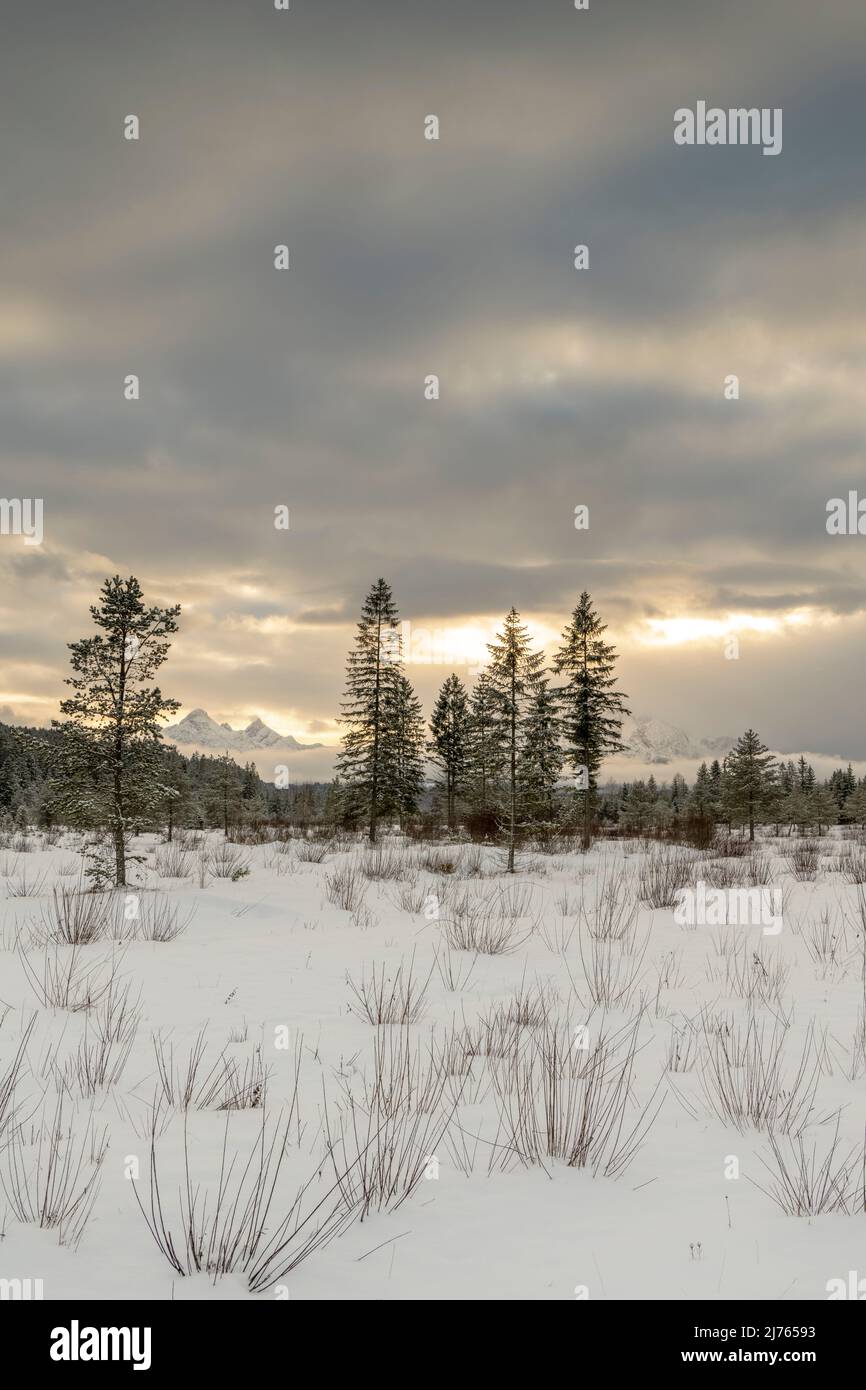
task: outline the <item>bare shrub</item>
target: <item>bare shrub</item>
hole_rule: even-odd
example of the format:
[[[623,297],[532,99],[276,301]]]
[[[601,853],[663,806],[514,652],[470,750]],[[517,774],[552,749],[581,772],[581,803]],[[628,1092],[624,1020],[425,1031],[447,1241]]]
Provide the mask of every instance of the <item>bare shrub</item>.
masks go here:
[[[600,1008],[628,1008],[643,976],[643,962],[651,938],[648,930],[642,943],[634,954],[624,950],[621,944],[610,938],[598,938],[591,936],[586,940],[583,931],[578,936],[581,960],[587,987],[593,1003]]]
[[[847,843],[840,855],[838,867],[847,883],[853,885],[866,885],[866,847],[861,843]]]
[[[296,846],[295,857],[298,862],[319,864],[325,861],[330,847],[327,842],[311,840],[300,840]]]
[[[155,870],[161,878],[176,879],[188,878],[192,875],[194,864],[192,854],[179,844],[171,843],[157,849],[155,856]]]
[[[96,1019],[92,1025],[90,1015],[86,1016],[84,1037],[80,1041],[74,1055],[62,1066],[55,1064],[60,1084],[71,1093],[77,1091],[83,1098],[91,1097],[101,1090],[110,1088],[118,1083],[128,1061],[135,1039],[139,1017],[133,1012],[127,1012],[118,1020],[110,1020],[108,1027],[102,1027]]]
[[[835,1212],[851,1215],[863,1211],[866,1205],[861,1177],[866,1169],[866,1148],[862,1144],[845,1151],[840,1148],[839,1119],[837,1114],[835,1128],[820,1158],[817,1141],[809,1149],[802,1133],[782,1138],[771,1132],[769,1136],[770,1159],[757,1155],[772,1179],[767,1187],[754,1182],[787,1215],[810,1217]]]
[[[251,1056],[242,1061],[222,1051],[210,1066],[205,1067],[206,1029],[202,1028],[194,1041],[185,1061],[175,1064],[173,1043],[157,1034],[152,1039],[161,1094],[169,1107],[183,1111],[212,1109],[223,1110],[257,1109],[264,1104],[269,1072],[264,1066],[260,1047],[256,1047]]]
[[[349,1006],[354,1014],[374,1025],[387,1024],[403,1024],[417,1021],[423,1014],[427,990],[434,966],[422,981],[414,975],[414,951],[407,969],[402,959],[396,970],[390,970],[384,963],[378,971],[374,963],[370,976],[362,973],[360,983],[356,984],[348,973],[346,979],[354,997]]]
[[[406,861],[402,849],[389,842],[384,842],[369,848],[362,854],[360,862],[360,871],[366,879],[373,881],[398,881],[406,874]]]
[[[417,862],[418,867],[428,872],[443,875],[452,875],[458,873],[462,866],[462,856],[460,852],[456,852],[444,850],[428,850],[419,854]]]
[[[588,908],[583,893],[579,905],[580,918],[592,937],[601,940],[620,941],[631,934],[636,924],[638,907],[633,895],[633,879],[631,873],[620,865],[611,865],[605,860],[601,860],[595,879],[596,892],[595,902]]]
[[[455,956],[446,943],[445,950],[434,952],[434,964],[444,988],[450,992],[458,992],[468,987],[477,965],[477,956],[467,962],[461,955]]]
[[[727,937],[723,935],[716,940],[724,955],[720,967],[708,961],[706,975],[708,981],[721,983],[726,994],[738,997],[751,1002],[780,1003],[791,970],[777,950],[771,952],[750,943],[747,937]]]
[[[812,1112],[821,1072],[820,1058],[811,1028],[807,1035],[795,1068],[786,1067],[785,1047],[787,1030],[776,1018],[771,1025],[751,1014],[738,1037],[719,1031],[708,1034],[705,1062],[701,1070],[701,1084],[708,1103],[721,1120],[742,1132],[750,1126],[773,1133],[799,1132],[808,1121]]]
[[[26,951],[19,946],[18,955],[27,980],[42,1005],[47,1008],[76,1012],[92,1008],[112,988],[119,965],[114,954],[95,961],[83,954],[83,948],[77,944],[69,947],[54,943],[35,954],[42,959],[32,962]]]
[[[25,1057],[28,1044],[37,1020],[37,1015],[33,1014],[21,1036],[17,1048],[4,1072],[0,1073],[0,1136],[2,1136],[4,1127],[12,1121],[16,1085]]]
[[[355,912],[364,901],[365,887],[357,865],[349,863],[335,868],[332,873],[325,875],[325,891],[329,902],[347,912]]]
[[[701,1032],[691,1020],[684,1020],[680,1023],[671,1023],[671,1031],[668,1046],[666,1070],[676,1073],[686,1073],[692,1071],[700,1056],[701,1048]]]
[[[576,927],[562,917],[549,922],[544,920],[540,921],[537,928],[538,933],[548,950],[552,953],[558,955],[564,955],[571,943]]]
[[[34,924],[34,938],[44,944],[57,943],[72,945],[86,945],[105,938],[110,932],[112,921],[112,903],[110,898],[104,895],[61,886],[53,889],[50,902],[42,907],[39,921]]]
[[[175,940],[187,930],[195,915],[195,907],[190,908],[185,915],[181,915],[180,908],[163,899],[148,895],[142,895],[138,901],[136,914],[130,921],[130,934],[133,940],[148,941],[165,944]]]
[[[210,872],[214,877],[234,880],[247,874],[251,866],[251,858],[226,840],[208,852],[207,865]]]
[[[569,1023],[549,1019],[538,1029],[528,1034],[528,1046],[515,1056],[509,1084],[503,1086],[503,1071],[493,1071],[495,1091],[507,1137],[498,1166],[506,1167],[515,1156],[524,1164],[543,1164],[545,1159],[555,1158],[574,1168],[590,1168],[594,1175],[616,1177],[628,1167],[647,1135],[660,1107],[654,1104],[657,1087],[647,1105],[638,1109],[633,1124],[629,1117],[635,1061],[637,1056],[639,1020],[613,1033],[601,1032],[589,1051],[575,1046],[575,1032]]]
[[[396,891],[396,896],[393,900],[400,909],[414,915],[419,914],[424,908],[431,891],[429,884],[418,880],[416,875],[404,882],[401,882]]]
[[[652,908],[668,908],[676,906],[681,892],[693,884],[695,875],[695,858],[691,853],[670,845],[655,845],[640,866],[638,873],[638,890],[640,898]]]
[[[844,966],[849,956],[850,952],[844,921],[840,921],[829,909],[824,909],[820,914],[817,921],[808,922],[802,933],[801,938],[812,961],[827,970],[833,970]]]
[[[748,856],[751,852],[752,845],[747,839],[735,836],[716,834],[711,850],[711,857],[716,859],[725,858],[739,858]]]
[[[495,910],[498,915],[513,921],[528,917],[532,913],[534,898],[533,884],[528,883],[514,882],[495,888],[486,901],[491,911]]]
[[[771,860],[759,852],[755,852],[750,855],[747,873],[748,884],[753,887],[770,885],[773,880],[773,870]]]
[[[19,876],[7,882],[7,898],[38,897],[44,890],[47,879],[47,872],[37,873],[28,877],[26,867]]]
[[[701,877],[708,887],[724,890],[743,883],[746,876],[746,869],[742,860],[736,859],[729,859],[721,861],[707,863],[701,866]]]
[[[76,1129],[64,1116],[64,1093],[57,1094],[52,1115],[45,1102],[37,1134],[21,1125],[12,1128],[3,1156],[0,1181],[11,1210],[18,1221],[57,1231],[59,1244],[77,1249],[87,1225],[99,1190],[102,1162],[108,1147],[107,1130],[96,1132],[92,1111],[84,1124]]]
[[[156,1133],[151,1136],[148,1191],[143,1201],[136,1181],[133,1194],[158,1249],[179,1276],[205,1272],[216,1281],[228,1273],[245,1273],[250,1292],[260,1293],[287,1275],[348,1225],[355,1213],[342,1201],[338,1181],[317,1198],[318,1173],[297,1190],[282,1220],[272,1216],[281,1172],[288,1147],[290,1120],[282,1129],[279,1122],[270,1130],[263,1111],[260,1134],[246,1158],[228,1153],[229,1119],[227,1115],[216,1191],[212,1194],[192,1179],[187,1125],[184,1121],[184,1176],[177,1190],[164,1188],[157,1159]]]
[[[358,1098],[348,1092],[335,1125],[326,1110],[327,1150],[346,1207],[357,1212],[362,1222],[370,1212],[395,1210],[415,1191],[446,1132],[460,1097],[459,1089],[447,1102],[443,1096],[450,1077],[443,1055],[430,1051],[423,1060],[405,1029],[391,1030],[389,1039],[379,1030],[375,1082]]]
[[[451,914],[442,921],[449,947],[454,950],[466,950],[474,954],[490,955],[509,954],[518,949],[529,933],[520,931],[517,921],[513,917],[496,914],[487,902],[472,902],[467,897],[453,904]]]
[[[816,841],[802,840],[787,854],[786,859],[789,869],[797,881],[802,882],[816,880],[820,861],[820,848]]]
[[[852,1038],[852,1042],[846,1074],[851,1081],[856,1081],[866,1075],[866,1006],[859,1010]],[[0,1096],[2,1096],[2,1088],[0,1088]]]

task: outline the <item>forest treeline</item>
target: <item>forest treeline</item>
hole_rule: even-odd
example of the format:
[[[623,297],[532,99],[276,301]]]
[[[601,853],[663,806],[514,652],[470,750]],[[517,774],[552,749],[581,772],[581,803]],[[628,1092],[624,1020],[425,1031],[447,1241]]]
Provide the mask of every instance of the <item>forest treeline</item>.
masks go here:
[[[849,764],[821,783],[805,758],[780,763],[750,728],[724,758],[700,766],[692,786],[679,774],[660,784],[652,777],[625,783],[599,782],[605,758],[625,751],[621,728],[629,710],[616,678],[617,654],[587,591],[581,594],[551,657],[533,647],[527,624],[510,608],[488,649],[489,659],[469,689],[456,673],[446,675],[427,722],[405,667],[398,611],[388,583],[379,578],[366,597],[348,658],[340,718],[342,741],[333,782],[280,787],[264,782],[253,763],[240,766],[228,756],[185,755],[162,741],[163,722],[181,707],[154,683],[178,627],[180,608],[147,605],[136,577],[107,579],[90,614],[95,631],[69,646],[71,670],[60,715],[49,730],[0,724],[0,829],[69,825],[102,832],[111,855],[113,881],[124,884],[130,836],[143,829],[220,828],[227,834],[264,823],[364,830],[373,842],[384,825],[432,835],[446,831],[502,842],[513,870],[516,846],[530,836],[577,835],[586,848],[599,830],[709,842],[719,825],[750,834],[762,823],[819,831],[834,823],[866,824],[866,779],[858,780]]]

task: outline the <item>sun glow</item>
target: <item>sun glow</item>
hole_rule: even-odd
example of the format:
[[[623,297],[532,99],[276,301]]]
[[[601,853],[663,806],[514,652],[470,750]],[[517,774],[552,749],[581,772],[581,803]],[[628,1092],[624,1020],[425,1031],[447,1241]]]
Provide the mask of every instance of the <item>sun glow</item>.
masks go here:
[[[442,665],[468,668],[470,673],[475,673],[487,665],[489,658],[488,644],[494,642],[502,621],[490,619],[459,625],[447,624],[432,626],[405,620],[401,623],[402,653],[407,666]],[[533,648],[546,648],[556,636],[553,630],[535,621],[527,619],[525,623]]]
[[[788,613],[774,616],[743,613],[730,613],[723,618],[683,617],[645,620],[644,627],[638,634],[639,640],[647,646],[669,646],[708,641],[715,642],[734,636],[750,633],[778,636],[790,630],[810,625],[814,620],[814,614],[804,610],[795,610]]]

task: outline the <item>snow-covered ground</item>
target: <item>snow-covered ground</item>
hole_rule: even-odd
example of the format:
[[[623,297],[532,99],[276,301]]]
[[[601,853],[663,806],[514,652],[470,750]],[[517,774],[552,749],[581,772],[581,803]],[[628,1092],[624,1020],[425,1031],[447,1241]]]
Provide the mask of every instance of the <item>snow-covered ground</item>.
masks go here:
[[[540,1299],[826,1299],[828,1281],[866,1273],[862,1159],[866,1065],[863,1049],[864,941],[856,847],[838,832],[821,840],[816,880],[797,881],[786,859],[797,841],[759,837],[766,892],[781,891],[781,931],[758,925],[678,925],[672,907],[652,909],[641,898],[643,875],[668,854],[687,859],[692,880],[749,884],[750,862],[623,842],[598,843],[591,852],[523,853],[513,879],[503,873],[501,851],[465,845],[418,845],[390,835],[374,853],[356,842],[231,845],[241,876],[212,876],[223,837],[211,834],[185,851],[147,836],[135,842],[141,887],[113,901],[108,925],[91,945],[46,947],[58,893],[78,885],[82,838],[68,834],[50,848],[34,834],[27,852],[0,849],[0,1087],[23,1043],[0,1144],[0,1279],[42,1279],[45,1298]],[[185,1264],[182,1193],[200,1187],[195,1210],[207,1225],[221,1173],[232,1194],[262,1133],[284,1153],[259,1255],[307,1181],[303,1213],[322,1203],[290,1250],[330,1214],[330,1237],[287,1273],[275,1262],[254,1294],[236,1251],[233,1273],[180,1277],[156,1245],[134,1194],[151,1217],[150,1124],[157,1098],[154,1150],[164,1226]],[[847,1190],[842,1209],[811,1216],[787,1215],[769,1194],[779,1177],[768,1130],[789,1168],[800,1154],[817,1169],[834,1144],[831,1191]],[[37,1167],[44,1177],[53,1125],[78,1190],[91,1181],[92,1212],[75,1247],[75,1210],[63,1229],[39,1229]],[[583,1167],[549,1155],[544,1102],[555,1098],[598,1125]],[[364,1017],[363,999],[408,988],[413,1022],[376,1026]],[[763,1094],[764,1122],[725,1120],[721,1085],[741,1093],[745,1083]],[[391,1195],[359,1203],[359,1178],[391,1142]],[[70,1005],[115,982],[88,1010],[44,1006],[75,952]],[[165,906],[179,910],[175,940],[143,940]],[[178,1096],[199,1038],[205,1049],[188,1109]],[[263,1105],[232,1108],[232,1092],[256,1101],[260,1065],[266,1074]],[[89,1084],[81,1069],[107,1058],[113,1074]],[[100,1028],[119,1035],[108,1055],[99,1048]],[[505,947],[492,953],[459,948],[459,940]],[[19,1220],[29,1194],[34,1220]]]

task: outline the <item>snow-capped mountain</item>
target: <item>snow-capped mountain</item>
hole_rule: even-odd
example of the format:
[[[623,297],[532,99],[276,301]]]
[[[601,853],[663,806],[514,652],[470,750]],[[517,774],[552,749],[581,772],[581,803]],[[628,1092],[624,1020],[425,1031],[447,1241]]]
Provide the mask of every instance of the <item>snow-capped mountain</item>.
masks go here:
[[[235,729],[227,723],[219,723],[210,717],[204,709],[196,708],[177,723],[166,727],[163,732],[166,739],[178,745],[193,745],[201,749],[245,753],[264,749],[273,750],[302,750],[322,747],[319,743],[303,744],[290,735],[279,735],[259,718],[254,718],[245,729]]]
[[[622,740],[628,747],[627,756],[645,763],[663,764],[676,761],[721,758],[735,745],[736,738],[723,736],[696,740],[676,726],[654,718],[632,717],[624,722]]]

